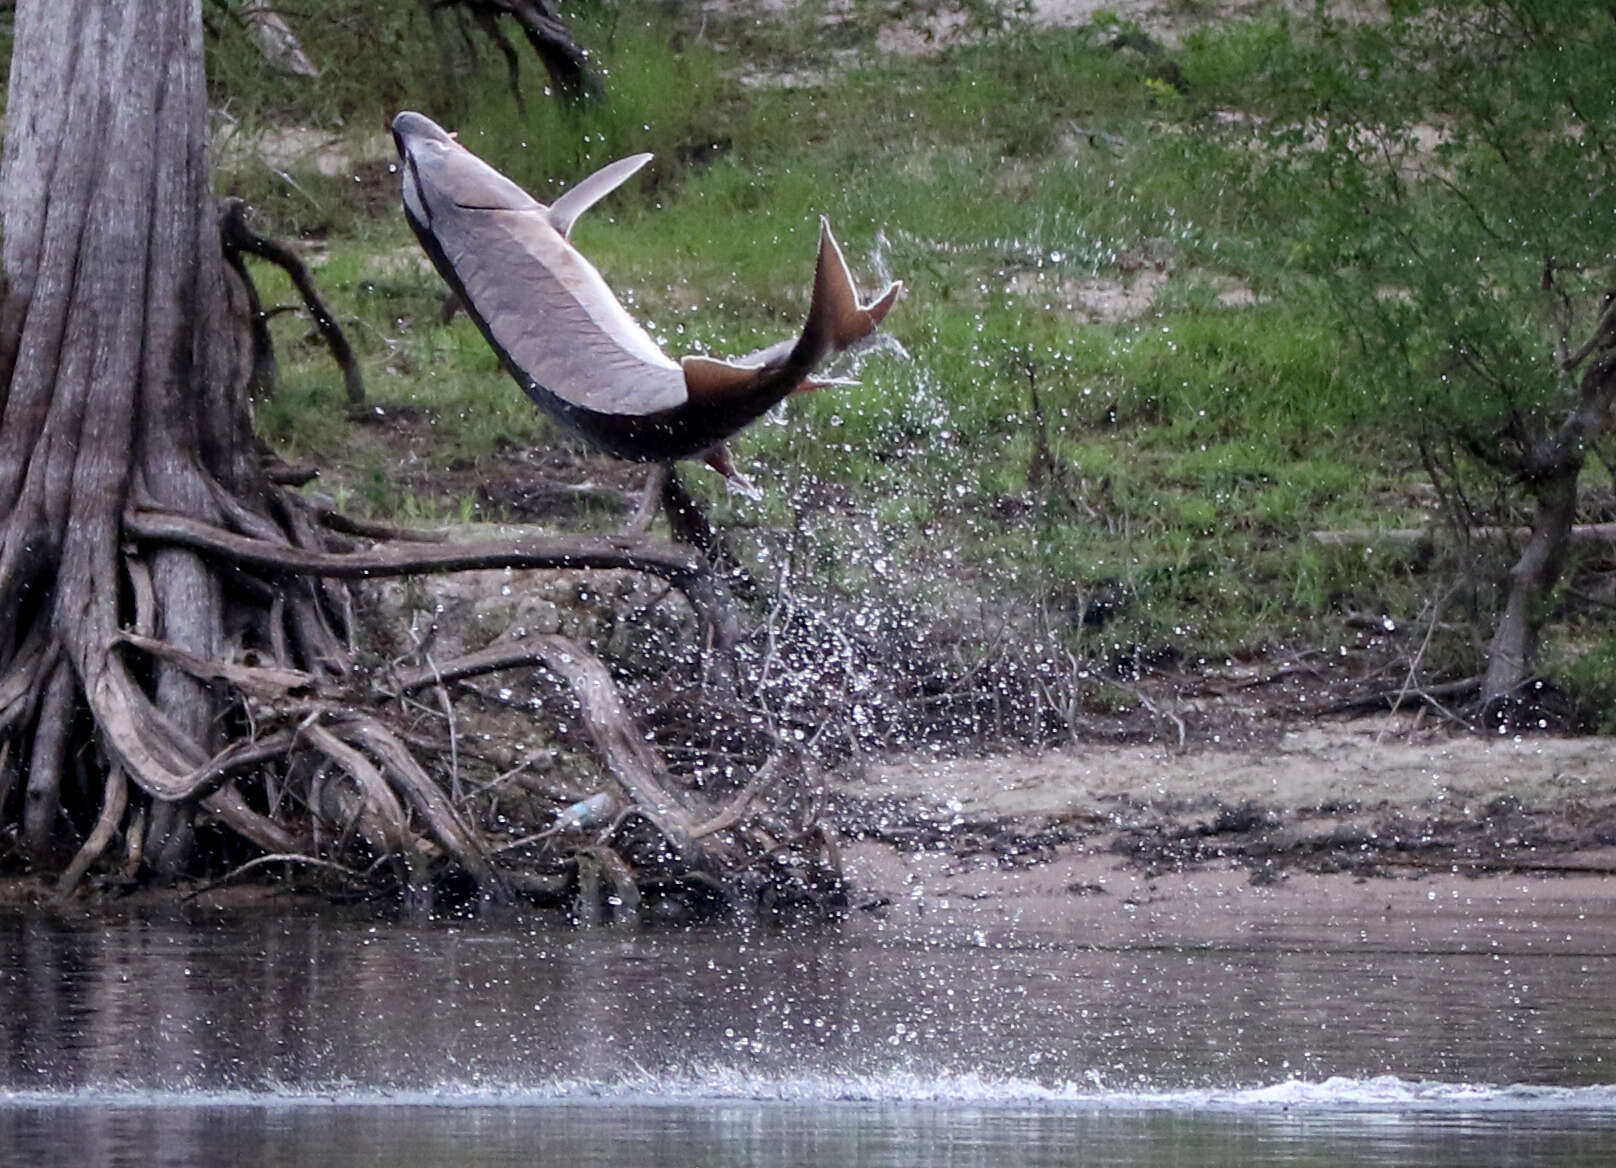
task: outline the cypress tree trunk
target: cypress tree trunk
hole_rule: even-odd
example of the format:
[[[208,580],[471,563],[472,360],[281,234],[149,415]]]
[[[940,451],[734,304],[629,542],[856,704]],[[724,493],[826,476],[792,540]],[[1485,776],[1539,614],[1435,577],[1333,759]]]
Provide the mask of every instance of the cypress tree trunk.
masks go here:
[[[18,7],[0,199],[6,291],[0,324],[0,612],[0,731],[9,752],[5,773],[26,792],[26,850],[43,863],[61,848],[73,815],[69,775],[102,785],[117,770],[158,796],[216,746],[218,701],[208,686],[169,664],[158,664],[140,685],[117,643],[121,628],[131,625],[203,657],[217,657],[226,648],[225,601],[217,575],[192,551],[169,547],[139,558],[125,553],[121,520],[134,499],[210,522],[220,521],[220,493],[263,509],[268,495],[256,473],[245,401],[245,353],[229,316],[237,289],[227,282],[208,182],[205,93],[199,4],[119,0],[27,0]],[[183,867],[191,840],[186,805],[161,801],[148,817],[147,858],[163,870]]]

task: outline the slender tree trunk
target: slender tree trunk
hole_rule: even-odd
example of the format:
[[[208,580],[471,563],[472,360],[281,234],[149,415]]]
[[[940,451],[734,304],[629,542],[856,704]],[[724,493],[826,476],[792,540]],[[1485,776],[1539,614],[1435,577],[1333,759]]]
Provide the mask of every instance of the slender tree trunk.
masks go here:
[[[1490,646],[1487,669],[1483,679],[1481,700],[1489,702],[1509,697],[1528,678],[1534,661],[1540,608],[1560,576],[1577,505],[1576,470],[1567,470],[1539,487],[1530,538],[1511,570],[1509,593]]]
[[[1578,403],[1555,432],[1535,450],[1527,471],[1536,501],[1530,538],[1511,571],[1509,593],[1491,645],[1481,693],[1482,703],[1490,705],[1508,699],[1528,680],[1534,663],[1541,610],[1561,575],[1576,514],[1578,478],[1585,462],[1587,443],[1607,425],[1612,404],[1616,397],[1616,342],[1603,323],[1594,340],[1573,359],[1574,363],[1593,356],[1580,381]]]

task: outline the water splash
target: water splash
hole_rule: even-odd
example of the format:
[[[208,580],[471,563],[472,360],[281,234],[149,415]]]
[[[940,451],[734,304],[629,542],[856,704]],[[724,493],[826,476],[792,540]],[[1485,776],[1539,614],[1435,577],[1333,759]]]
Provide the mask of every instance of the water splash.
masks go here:
[[[611,1080],[563,1078],[535,1083],[446,1082],[435,1086],[394,1089],[343,1082],[326,1085],[268,1085],[262,1089],[146,1089],[113,1085],[62,1090],[0,1090],[0,1108],[106,1107],[168,1109],[239,1107],[536,1107],[560,1105],[674,1105],[716,1101],[811,1105],[887,1103],[956,1105],[986,1109],[1035,1106],[1077,1111],[1161,1111],[1192,1114],[1442,1115],[1577,1114],[1616,1118],[1616,1085],[1574,1086],[1467,1083],[1404,1079],[1394,1076],[1292,1080],[1253,1087],[1111,1090],[1094,1080],[1049,1085],[1018,1078],[993,1078],[974,1074],[832,1073],[778,1077],[737,1070],[716,1068],[672,1077],[642,1072]]]
[[[865,365],[873,357],[890,356],[896,360],[906,362],[913,359],[904,345],[889,333],[878,331],[839,354],[827,367],[825,372],[831,379],[856,379]]]

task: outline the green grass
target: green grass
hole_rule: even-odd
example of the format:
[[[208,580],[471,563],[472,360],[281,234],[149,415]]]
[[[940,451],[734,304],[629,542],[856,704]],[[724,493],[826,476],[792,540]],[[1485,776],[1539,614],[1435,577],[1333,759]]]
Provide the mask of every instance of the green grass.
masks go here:
[[[794,332],[806,307],[818,215],[830,215],[858,274],[872,287],[878,262],[911,287],[889,326],[911,358],[875,357],[861,371],[861,386],[799,398],[739,439],[737,457],[767,491],[761,503],[725,498],[713,479],[697,476],[723,519],[767,532],[788,529],[813,483],[838,502],[812,523],[813,563],[849,587],[870,579],[876,560],[903,565],[923,593],[941,572],[1015,603],[1116,582],[1135,598],[1109,626],[1068,630],[1074,647],[1099,654],[1130,643],[1173,643],[1208,658],[1267,643],[1328,641],[1346,605],[1412,617],[1438,585],[1406,561],[1316,546],[1313,529],[1426,523],[1405,488],[1423,477],[1406,433],[1387,424],[1399,391],[1361,364],[1326,312],[1327,289],[1301,281],[1272,225],[1310,213],[1297,182],[1266,181],[1254,157],[1205,133],[1211,108],[1278,85],[1296,64],[1284,20],[1270,16],[1193,38],[1184,55],[1191,95],[1164,84],[1146,59],[1106,48],[1107,31],[1020,29],[921,60],[873,58],[873,11],[822,43],[791,29],[671,26],[650,7],[586,12],[577,27],[604,67],[609,103],[574,112],[542,99],[530,66],[524,118],[492,65],[469,84],[462,117],[435,107],[422,62],[405,50],[376,84],[333,78],[303,98],[277,81],[236,99],[243,119],[327,118],[369,128],[409,104],[459,126],[463,141],[543,198],[616,156],[647,149],[659,156],[648,175],[584,217],[575,239],[670,350],[739,354]],[[469,321],[438,322],[438,279],[420,266],[383,174],[331,180],[245,169],[219,181],[259,203],[268,232],[326,238],[318,279],[349,326],[377,403],[414,406],[426,420],[421,458],[476,466],[508,447],[562,442],[501,372]],[[467,499],[428,497],[396,483],[396,451],[346,418],[337,373],[298,320],[276,321],[284,387],[258,414],[260,431],[290,459],[331,467],[321,487],[360,510],[453,518],[471,513]],[[1102,320],[1076,307],[1093,280],[1120,287],[1169,274],[1152,307]],[[747,88],[735,80],[743,59],[752,70],[835,70],[824,86]],[[1038,394],[1056,481],[1034,486],[1033,385]],[[261,272],[266,302],[291,300],[283,280]]]

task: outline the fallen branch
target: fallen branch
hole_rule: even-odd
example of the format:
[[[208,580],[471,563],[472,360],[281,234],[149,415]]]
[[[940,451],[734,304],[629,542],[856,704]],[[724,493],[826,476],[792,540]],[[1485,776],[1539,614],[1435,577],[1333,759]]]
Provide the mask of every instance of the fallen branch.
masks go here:
[[[1405,704],[1426,704],[1448,716],[1453,717],[1440,703],[1440,699],[1466,696],[1479,691],[1482,678],[1478,675],[1443,683],[1421,687],[1405,687],[1303,708],[1297,712],[1313,716],[1355,713],[1394,712]]]
[[[1337,547],[1388,545],[1402,547],[1434,544],[1441,529],[1432,527],[1381,530],[1368,528],[1312,531],[1311,538],[1322,546]],[[1616,522],[1574,525],[1570,531],[1569,542],[1573,545],[1595,545],[1616,543]],[[1511,527],[1486,526],[1470,529],[1470,536],[1484,540],[1503,538],[1523,542],[1531,537],[1532,529],[1525,526]]]

